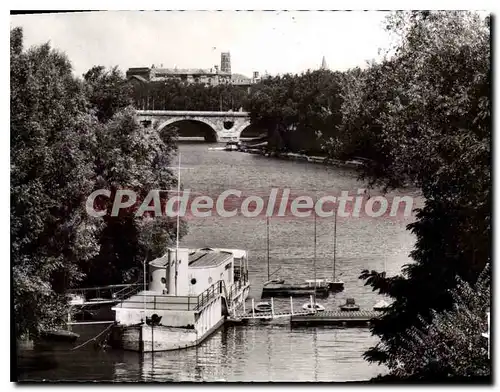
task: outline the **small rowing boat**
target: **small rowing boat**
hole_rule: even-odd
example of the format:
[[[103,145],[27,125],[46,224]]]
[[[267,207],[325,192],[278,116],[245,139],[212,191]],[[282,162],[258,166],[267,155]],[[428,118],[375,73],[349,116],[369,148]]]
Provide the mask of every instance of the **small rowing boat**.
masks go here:
[[[386,309],[389,305],[386,301],[382,300],[381,300],[374,305],[373,309],[376,311],[382,311]]]
[[[313,310],[318,312],[325,311],[325,307],[320,304],[316,303],[313,305],[309,302],[302,306],[303,309],[307,311],[313,311]]]
[[[73,342],[80,337],[80,335],[76,333],[70,331],[64,330],[48,330],[41,333],[41,337],[45,340],[50,341],[69,342]]]
[[[254,310],[257,312],[270,312],[272,311],[272,307],[270,303],[266,302],[260,302],[255,305]]]
[[[355,302],[354,298],[347,298],[345,304],[340,306],[340,309],[343,311],[358,311],[360,308]]]

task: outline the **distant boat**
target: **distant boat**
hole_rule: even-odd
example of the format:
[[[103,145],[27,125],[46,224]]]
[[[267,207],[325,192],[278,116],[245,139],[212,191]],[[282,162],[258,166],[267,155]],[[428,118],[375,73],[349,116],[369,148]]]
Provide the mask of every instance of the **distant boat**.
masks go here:
[[[327,279],[322,278],[324,279],[318,278],[320,279],[310,279],[305,281],[305,284],[309,287],[318,289],[325,288],[329,289],[328,288],[331,281]]]
[[[357,167],[366,166],[365,163],[362,162],[358,160],[353,159],[353,160],[346,161],[345,164],[348,166]]]
[[[267,282],[264,284],[262,292],[262,297],[279,297],[302,296],[307,296],[314,295],[322,297],[328,297],[329,291],[329,286],[322,287],[319,285],[314,286],[313,284],[309,283],[280,283],[284,281],[280,279],[275,284],[273,281]]]
[[[283,284],[285,283],[284,279],[272,279],[264,283],[264,285],[273,284]]]
[[[344,282],[341,280],[337,278],[335,278],[335,279],[329,282],[329,287],[330,291],[337,292],[342,291],[344,288]]]
[[[68,342],[73,342],[80,337],[80,335],[76,333],[70,331],[64,330],[48,330],[41,333],[41,337],[45,340],[49,341]]]
[[[318,163],[324,163],[324,162],[326,158],[324,157],[312,156],[308,156],[307,159],[309,162]]]
[[[382,311],[386,309],[389,305],[386,301],[382,300],[381,300],[375,304],[373,308],[376,311]]]
[[[302,308],[307,311],[311,311],[314,310],[319,312],[324,311],[325,311],[325,307],[320,304],[316,303],[313,306],[310,302],[303,304]]]
[[[343,311],[358,311],[360,308],[355,302],[354,298],[347,298],[345,304],[340,306],[340,309]]]
[[[270,253],[269,240],[269,218],[267,218],[267,281],[263,284],[262,297],[305,296],[309,296],[311,295],[324,297],[328,297],[329,286],[326,284],[321,284],[321,280],[317,279],[307,280],[303,283],[285,283],[285,279],[277,278],[271,279],[272,274],[273,275],[280,270],[279,269],[272,273],[270,271],[270,258],[269,251]],[[316,271],[316,260],[314,255],[314,271]]]
[[[225,147],[224,148],[225,151],[235,151],[239,150],[239,142],[235,141],[230,141],[228,142],[227,142]]]
[[[268,302],[260,302],[256,304],[254,308],[255,312],[270,312],[272,311],[272,307],[270,303]]]

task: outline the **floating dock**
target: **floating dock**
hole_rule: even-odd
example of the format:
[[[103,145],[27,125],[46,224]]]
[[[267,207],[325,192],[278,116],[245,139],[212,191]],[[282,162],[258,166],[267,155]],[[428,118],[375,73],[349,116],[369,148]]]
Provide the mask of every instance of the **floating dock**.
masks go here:
[[[227,320],[232,324],[240,324],[245,323],[250,320],[271,320],[279,318],[288,318],[292,326],[316,326],[321,325],[354,326],[369,326],[372,320],[380,316],[381,312],[372,310],[350,311],[316,311],[312,310],[300,311],[295,311],[293,307],[293,298],[290,296],[290,311],[286,312],[275,312],[273,298],[271,298],[271,312],[259,312],[255,311],[255,304],[253,299],[251,309],[247,310],[243,302],[243,308],[241,313],[237,312],[233,313]]]
[[[292,313],[288,312],[278,312],[274,313],[270,312],[260,312],[246,313],[231,317],[228,318],[228,321],[234,324],[245,322],[249,320],[269,320],[281,318],[289,318],[295,315],[309,315],[313,314],[309,311],[301,311],[297,312]]]
[[[291,326],[305,326],[328,325],[353,326],[366,326],[370,325],[371,320],[380,316],[381,313],[376,311],[369,311],[366,310],[362,311],[329,311],[317,312],[313,314],[302,315],[298,314],[291,316]]]
[[[306,315],[311,314],[315,311],[303,311],[295,312],[293,308],[293,299],[294,298],[290,297],[290,312],[275,312],[274,305],[274,298],[271,298],[271,312],[259,312],[255,310],[255,303],[253,298],[252,301],[251,309],[249,310],[246,309],[245,302],[242,303],[242,312],[234,312],[227,320],[232,324],[239,324],[244,323],[250,320],[270,320],[278,318],[290,318],[295,314],[302,315]]]

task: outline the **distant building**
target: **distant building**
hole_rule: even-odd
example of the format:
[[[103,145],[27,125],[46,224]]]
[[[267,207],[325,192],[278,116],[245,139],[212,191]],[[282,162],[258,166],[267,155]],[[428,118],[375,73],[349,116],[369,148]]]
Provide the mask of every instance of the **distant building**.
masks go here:
[[[259,73],[254,71],[252,79],[244,75],[235,73],[231,74],[231,60],[229,52],[221,52],[221,59],[220,70],[218,65],[214,65],[214,67],[209,69],[195,68],[179,69],[181,68],[158,68],[153,65],[151,68],[145,67],[129,68],[126,73],[127,79],[137,83],[143,83],[175,79],[188,83],[201,83],[207,86],[214,86],[222,84],[229,84],[243,86],[250,86],[260,81]]]
[[[228,52],[225,52],[221,53],[221,72],[224,73],[231,74],[231,66],[230,53]]]
[[[327,70],[328,68],[325,57],[323,56],[321,65],[320,69],[323,70]]]

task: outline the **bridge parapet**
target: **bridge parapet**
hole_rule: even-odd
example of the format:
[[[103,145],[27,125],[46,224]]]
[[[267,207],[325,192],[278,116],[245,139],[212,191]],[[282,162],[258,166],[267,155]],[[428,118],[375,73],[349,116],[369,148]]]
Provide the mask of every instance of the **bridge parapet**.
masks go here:
[[[137,110],[137,114],[141,116],[155,116],[174,117],[178,116],[195,117],[236,117],[249,118],[250,114],[247,112],[241,112],[219,111],[179,111],[157,110]]]

